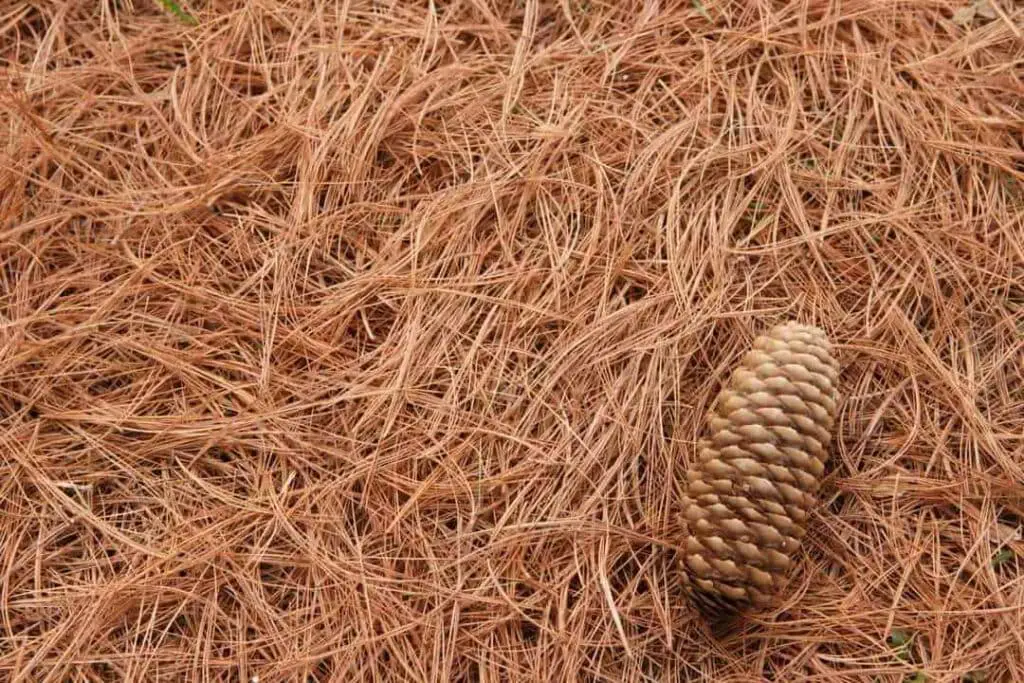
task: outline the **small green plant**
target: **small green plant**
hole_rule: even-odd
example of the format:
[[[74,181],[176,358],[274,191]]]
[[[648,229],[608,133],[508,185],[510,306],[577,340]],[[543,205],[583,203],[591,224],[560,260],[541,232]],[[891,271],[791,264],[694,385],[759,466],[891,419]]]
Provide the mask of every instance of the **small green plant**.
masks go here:
[[[902,660],[909,661],[910,657],[910,649],[914,637],[912,633],[903,629],[895,629],[890,635],[888,640],[889,644],[895,651],[897,657]]]
[[[198,20],[192,15],[184,9],[174,0],[160,0],[161,5],[168,11],[180,20],[187,24],[192,25],[198,24]]]
[[[712,22],[712,17],[705,6],[701,0],[691,0],[693,7],[707,20]]]
[[[888,639],[888,643],[895,651],[896,656],[902,661],[909,662],[913,660],[911,649],[915,635],[911,632],[904,629],[894,629]],[[904,679],[905,683],[927,683],[928,679],[926,674],[922,671],[917,671]]]
[[[992,562],[993,567],[997,568],[1010,561],[1015,556],[1012,550],[1008,548],[1002,548],[993,555]]]

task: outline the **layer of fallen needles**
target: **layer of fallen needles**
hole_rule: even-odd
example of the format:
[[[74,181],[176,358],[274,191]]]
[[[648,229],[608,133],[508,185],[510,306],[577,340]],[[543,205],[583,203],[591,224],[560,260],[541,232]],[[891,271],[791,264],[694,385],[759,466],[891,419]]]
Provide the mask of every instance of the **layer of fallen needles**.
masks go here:
[[[1024,681],[1024,182],[1024,7],[1002,0],[965,14],[969,0],[621,0],[227,1],[2,0],[0,10],[0,677],[5,681],[749,681]],[[784,318],[822,325],[838,344],[844,397],[821,509],[780,607],[713,630],[684,602],[678,570],[678,488],[711,398],[755,333]]]

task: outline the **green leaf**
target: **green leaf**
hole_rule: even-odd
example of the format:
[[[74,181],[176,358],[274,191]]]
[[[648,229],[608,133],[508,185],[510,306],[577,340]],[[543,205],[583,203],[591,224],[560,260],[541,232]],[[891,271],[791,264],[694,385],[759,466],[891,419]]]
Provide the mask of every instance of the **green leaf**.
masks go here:
[[[896,656],[903,661],[910,661],[910,647],[915,634],[903,629],[895,629],[889,636],[889,644],[894,648]]]
[[[693,6],[707,21],[712,21],[712,17],[701,0],[691,0]]]
[[[896,629],[891,634],[889,638],[889,643],[894,647],[905,647],[909,644],[913,637],[911,633],[902,629]]]
[[[189,25],[197,25],[198,21],[195,17],[182,8],[175,0],[160,0],[161,5],[180,20]]]
[[[906,683],[927,683],[927,676],[922,672],[919,671],[914,674],[906,679]]]
[[[993,567],[997,568],[1013,559],[1015,553],[1009,548],[1002,548],[993,555],[992,562]]]

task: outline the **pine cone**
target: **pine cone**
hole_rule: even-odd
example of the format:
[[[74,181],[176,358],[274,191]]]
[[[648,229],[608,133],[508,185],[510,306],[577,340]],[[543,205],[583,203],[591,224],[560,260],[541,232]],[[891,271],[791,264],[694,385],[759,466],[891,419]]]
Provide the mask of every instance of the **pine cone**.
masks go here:
[[[684,525],[688,527],[684,563],[687,590],[700,607],[713,612],[729,611],[749,605],[766,607],[788,571],[805,532],[805,524],[824,470],[835,415],[838,366],[823,330],[792,322],[777,326],[757,339],[720,393],[708,417],[709,435],[699,443],[699,458],[687,474],[687,488],[683,503]]]

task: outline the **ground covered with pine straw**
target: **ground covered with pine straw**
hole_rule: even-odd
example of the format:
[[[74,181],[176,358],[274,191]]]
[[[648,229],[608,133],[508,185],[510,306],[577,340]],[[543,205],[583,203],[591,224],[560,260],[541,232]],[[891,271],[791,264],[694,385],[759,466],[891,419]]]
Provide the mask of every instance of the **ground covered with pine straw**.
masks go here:
[[[2,0],[0,21],[0,680],[16,682],[73,681],[1007,681],[1024,679],[1024,148],[1024,7],[1006,0],[423,0],[192,1],[177,14],[150,0]],[[842,399],[820,506],[789,583],[775,607],[712,628],[685,600],[679,571],[681,483],[712,398],[756,334],[787,318],[822,326],[837,345]]]

